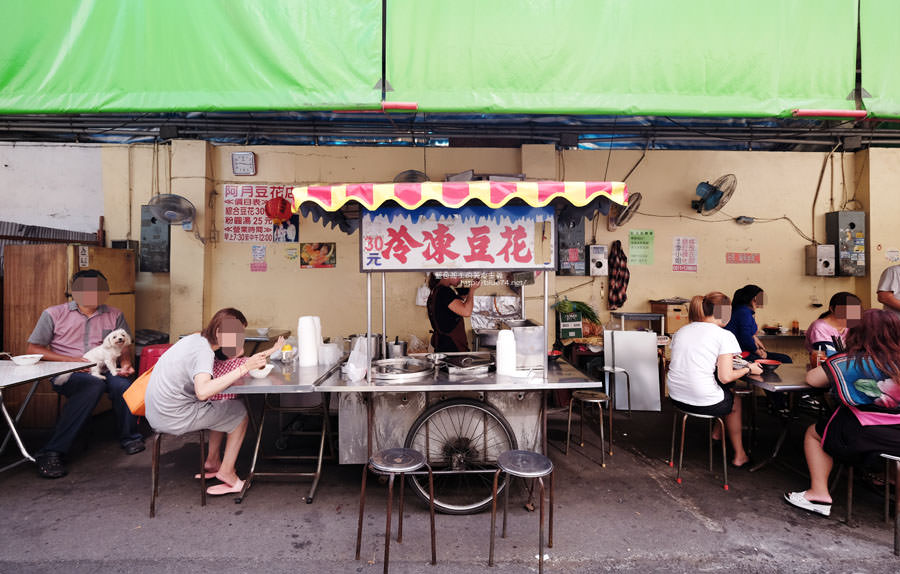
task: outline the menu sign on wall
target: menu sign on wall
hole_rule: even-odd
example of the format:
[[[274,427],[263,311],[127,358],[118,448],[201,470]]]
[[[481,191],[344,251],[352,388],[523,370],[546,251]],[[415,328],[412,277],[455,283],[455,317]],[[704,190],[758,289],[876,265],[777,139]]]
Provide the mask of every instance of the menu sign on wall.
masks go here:
[[[223,198],[224,207],[223,236],[224,241],[249,242],[297,241],[296,215],[291,221],[284,222],[276,226],[265,214],[266,202],[276,197],[282,197],[293,203],[293,186],[253,184],[225,184]]]
[[[466,207],[456,209],[433,207],[410,210],[387,208],[362,214],[360,244],[362,271],[465,270],[511,270],[554,269],[554,211],[552,207],[507,206],[502,208]]]
[[[673,242],[672,267],[673,271],[698,272],[698,243],[697,238],[691,237],[674,237]]]

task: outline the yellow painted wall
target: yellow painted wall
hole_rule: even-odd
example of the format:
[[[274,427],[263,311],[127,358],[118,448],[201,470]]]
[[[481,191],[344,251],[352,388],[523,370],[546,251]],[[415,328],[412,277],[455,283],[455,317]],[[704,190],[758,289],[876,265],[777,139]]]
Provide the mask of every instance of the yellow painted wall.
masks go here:
[[[159,193],[171,193],[171,165],[170,158],[171,146],[165,145],[159,146],[138,144],[129,146],[123,145],[104,145],[102,149],[102,177],[105,207],[105,222],[108,240],[140,239],[140,206],[147,203],[152,195]],[[169,294],[170,290],[169,273],[136,273],[136,324],[131,328],[152,329],[168,332],[170,320]]]
[[[869,173],[867,195],[871,205],[867,222],[873,233],[872,247],[869,252],[871,264],[868,280],[872,305],[878,307],[876,291],[878,280],[884,269],[898,263],[887,260],[887,251],[900,250],[900,226],[898,226],[898,217],[900,209],[896,200],[898,185],[900,185],[900,149],[872,149],[868,151],[869,157],[867,168]]]
[[[746,283],[757,283],[768,293],[768,304],[758,312],[758,323],[799,321],[804,327],[822,311],[810,306],[813,297],[824,304],[836,290],[865,290],[873,279],[807,277],[804,273],[804,240],[782,216],[787,216],[806,234],[811,233],[812,202],[825,154],[789,152],[685,151],[650,151],[628,180],[630,190],[644,195],[640,211],[625,228],[607,233],[604,218],[599,222],[596,241],[607,244],[618,238],[627,246],[628,229],[653,229],[656,237],[653,266],[632,266],[626,311],[649,311],[648,299],[721,290],[729,294]],[[447,174],[474,168],[476,172],[515,173],[572,180],[621,179],[640,158],[641,151],[555,151],[551,146],[527,146],[522,149],[495,149],[206,146],[204,154],[194,155],[181,177],[207,177],[208,185],[220,191],[225,182],[284,184],[389,181],[400,171],[418,168],[437,181]],[[298,232],[301,242],[336,242],[338,265],[335,269],[302,269],[284,258],[285,244],[268,244],[268,272],[250,273],[251,244],[219,242],[207,249],[203,320],[220,307],[235,306],[246,312],[251,324],[294,329],[298,315],[321,315],[325,336],[353,334],[365,330],[365,276],[359,273],[358,238],[304,219]],[[896,150],[872,150],[870,161],[863,161],[868,151],[843,156],[845,187],[851,195],[862,172],[857,198],[891,214],[890,192],[900,181]],[[153,163],[152,147],[133,146],[129,187],[127,146],[110,146],[104,150],[104,187],[108,206],[125,211],[129,194],[137,205],[149,198],[148,181],[134,177]],[[426,337],[428,327],[424,309],[413,304],[415,290],[423,281],[422,273],[387,274],[388,335]],[[727,172],[737,175],[738,192],[721,213],[706,218],[692,213],[689,205],[698,181],[711,180]],[[167,275],[139,278],[138,327],[159,328],[169,318],[166,303]],[[592,303],[606,320],[606,279],[550,276],[550,291]],[[834,167],[827,165],[815,211],[816,238],[824,241],[824,213],[831,210],[832,188],[837,209],[843,201],[840,155],[835,155]],[[699,238],[699,273],[671,272],[672,239],[677,235]],[[249,149],[257,153],[258,176],[231,176],[230,152]],[[900,245],[900,235],[883,214],[872,223],[871,245]],[[541,298],[542,278],[536,284],[526,288],[528,316],[542,320]],[[726,251],[760,253],[760,265],[725,265]],[[373,326],[380,332],[381,278],[373,275]],[[126,228],[111,225],[121,214],[107,213],[110,239],[119,239]],[[755,224],[744,227],[726,219],[740,214],[759,218]],[[215,197],[215,224],[221,231],[223,215],[221,197]],[[139,211],[132,209],[132,238],[137,236]],[[872,259],[877,274],[886,264],[874,253]],[[197,264],[192,260],[173,260],[173,267]],[[587,239],[593,235],[591,222],[587,222]]]

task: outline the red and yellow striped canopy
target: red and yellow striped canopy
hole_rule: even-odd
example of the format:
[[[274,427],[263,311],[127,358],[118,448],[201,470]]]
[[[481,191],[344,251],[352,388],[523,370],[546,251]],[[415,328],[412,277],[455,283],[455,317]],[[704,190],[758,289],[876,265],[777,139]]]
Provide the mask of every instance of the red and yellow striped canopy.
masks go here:
[[[375,210],[386,201],[392,200],[407,209],[415,209],[427,201],[434,200],[447,207],[455,208],[463,205],[471,199],[478,199],[486,205],[494,208],[503,206],[513,198],[517,198],[534,207],[544,206],[557,198],[561,198],[573,205],[581,207],[602,196],[620,205],[627,205],[628,193],[626,184],[622,182],[522,181],[473,181],[462,182],[387,183],[383,184],[368,183],[295,187],[293,191],[293,209],[296,214],[303,202],[314,202],[327,211],[338,211],[346,202],[355,201],[367,210]]]

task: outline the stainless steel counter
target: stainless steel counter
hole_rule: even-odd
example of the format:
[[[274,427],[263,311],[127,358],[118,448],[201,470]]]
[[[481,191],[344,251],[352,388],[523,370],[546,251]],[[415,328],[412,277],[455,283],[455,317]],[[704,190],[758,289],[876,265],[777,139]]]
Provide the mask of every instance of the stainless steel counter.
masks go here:
[[[341,374],[338,364],[309,367],[299,367],[296,362],[289,363],[273,362],[274,367],[267,377],[258,379],[248,375],[224,392],[239,394],[279,394],[321,392],[359,392],[374,393],[397,392],[472,391],[538,391],[559,389],[595,388],[600,382],[591,379],[564,361],[550,362],[546,383],[540,370],[531,371],[530,376],[519,377],[489,373],[482,376],[460,375],[450,375],[439,369],[432,375],[420,380],[399,382],[379,381],[373,380],[371,384],[364,379],[357,381],[349,381]]]

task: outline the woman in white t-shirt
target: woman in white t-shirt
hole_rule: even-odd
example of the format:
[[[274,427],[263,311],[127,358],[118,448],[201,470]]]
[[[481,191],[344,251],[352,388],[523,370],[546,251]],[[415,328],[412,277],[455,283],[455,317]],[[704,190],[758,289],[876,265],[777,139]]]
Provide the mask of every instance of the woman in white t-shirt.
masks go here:
[[[722,328],[728,323],[731,313],[731,303],[729,298],[721,292],[711,292],[704,296],[696,296],[692,298],[689,309],[690,323],[677,331],[673,337],[667,384],[670,397],[678,408],[692,413],[725,417],[726,430],[734,451],[732,466],[743,467],[750,461],[742,445],[740,400],[726,386],[749,373],[760,374],[763,370],[755,362],[743,367],[734,368],[734,357],[742,352],[734,334]]]

